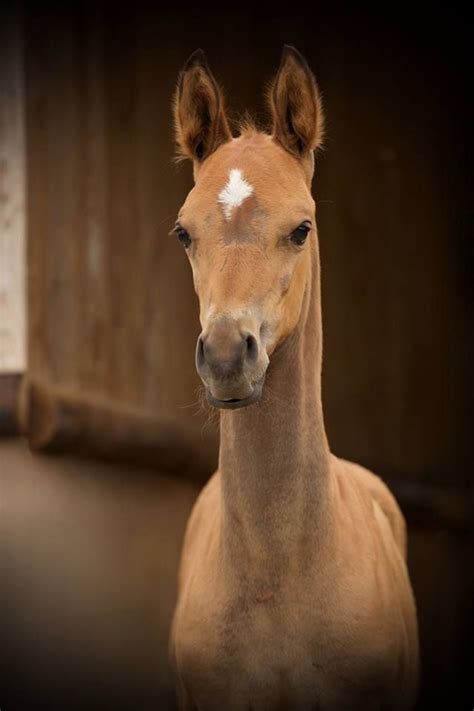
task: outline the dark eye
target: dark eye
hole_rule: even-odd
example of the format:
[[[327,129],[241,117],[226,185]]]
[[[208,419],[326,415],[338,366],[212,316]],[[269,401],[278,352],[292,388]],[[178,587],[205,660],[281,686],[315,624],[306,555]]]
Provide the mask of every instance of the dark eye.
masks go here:
[[[293,231],[290,236],[290,240],[297,246],[302,246],[305,242],[308,235],[311,229],[311,224],[308,222],[303,222],[300,226]]]
[[[179,240],[184,247],[187,248],[191,245],[191,239],[188,232],[181,225],[177,224],[174,229],[175,234],[177,235]]]

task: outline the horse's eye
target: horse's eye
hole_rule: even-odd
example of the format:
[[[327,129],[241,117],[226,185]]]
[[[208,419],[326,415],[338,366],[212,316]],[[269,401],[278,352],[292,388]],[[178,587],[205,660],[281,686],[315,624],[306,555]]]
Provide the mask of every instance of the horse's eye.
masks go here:
[[[177,235],[179,240],[184,247],[187,248],[191,245],[191,239],[188,232],[181,225],[177,224],[174,229],[174,231]]]
[[[302,246],[305,242],[308,235],[311,229],[311,224],[308,222],[303,222],[298,228],[291,233],[290,239],[294,244],[298,246]]]

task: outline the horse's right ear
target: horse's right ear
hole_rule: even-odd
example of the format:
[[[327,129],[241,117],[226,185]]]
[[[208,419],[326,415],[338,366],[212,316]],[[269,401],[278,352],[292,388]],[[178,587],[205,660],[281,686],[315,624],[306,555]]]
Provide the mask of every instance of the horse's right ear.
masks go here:
[[[204,160],[222,144],[232,138],[225,113],[223,95],[208,66],[204,52],[199,48],[189,57],[180,74],[174,100],[174,113],[176,136],[179,153],[179,157],[192,159],[195,163],[200,163]]]
[[[323,134],[323,115],[320,96],[315,79],[306,61],[298,51],[293,47],[285,45],[282,55],[281,64],[271,88],[269,97],[273,118],[273,138],[288,151],[298,157],[303,157],[309,154],[321,145]]]

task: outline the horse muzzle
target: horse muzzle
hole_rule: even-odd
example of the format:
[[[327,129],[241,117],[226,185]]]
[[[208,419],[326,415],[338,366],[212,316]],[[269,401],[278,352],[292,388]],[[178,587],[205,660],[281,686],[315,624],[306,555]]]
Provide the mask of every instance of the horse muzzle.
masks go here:
[[[213,323],[199,335],[196,350],[196,364],[197,370],[206,388],[206,394],[208,401],[212,406],[227,409],[236,409],[253,404],[260,399],[268,363],[268,357],[257,335],[234,320],[223,319]]]

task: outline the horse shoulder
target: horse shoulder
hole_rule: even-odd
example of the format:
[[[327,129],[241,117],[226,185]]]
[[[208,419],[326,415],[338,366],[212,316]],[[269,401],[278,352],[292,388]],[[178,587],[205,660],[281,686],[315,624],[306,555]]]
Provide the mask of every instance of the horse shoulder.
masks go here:
[[[367,603],[367,615],[363,629],[364,647],[367,651],[371,648],[379,649],[381,661],[383,656],[382,647],[386,645],[391,648],[389,669],[396,670],[394,680],[400,698],[414,699],[416,693],[418,666],[418,644],[415,601],[409,582],[406,560],[406,524],[395,498],[379,477],[359,465],[334,457],[334,470],[338,484],[340,512],[340,529],[345,528],[344,545],[347,550],[349,568],[351,560],[356,558],[362,567],[358,576],[361,608]]]
[[[406,560],[407,536],[405,519],[394,496],[381,478],[369,470],[355,463],[342,459],[338,459],[337,473],[339,477],[347,477],[358,491],[359,496],[371,505],[375,504],[381,511],[388,521],[390,532],[404,560]]]

